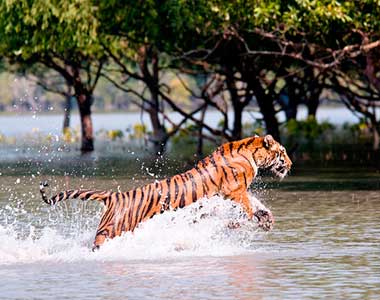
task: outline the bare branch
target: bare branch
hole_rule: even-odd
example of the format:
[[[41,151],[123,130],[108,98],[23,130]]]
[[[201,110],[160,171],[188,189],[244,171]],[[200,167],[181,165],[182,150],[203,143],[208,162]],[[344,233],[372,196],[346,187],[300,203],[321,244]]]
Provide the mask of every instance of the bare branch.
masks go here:
[[[121,58],[118,58],[106,45],[102,44],[103,47],[106,52],[121,69],[123,73],[135,79],[139,80],[144,81],[144,78],[136,73],[130,72],[126,66],[126,65],[122,63]]]

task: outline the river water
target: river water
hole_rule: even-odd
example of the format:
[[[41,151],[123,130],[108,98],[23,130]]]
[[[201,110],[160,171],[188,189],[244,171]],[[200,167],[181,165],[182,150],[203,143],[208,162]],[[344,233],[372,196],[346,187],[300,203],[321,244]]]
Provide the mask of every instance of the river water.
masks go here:
[[[112,168],[100,176],[78,173],[74,176],[52,171],[42,174],[36,165],[31,164],[19,170],[15,166],[7,167],[2,164],[0,173],[0,299],[242,299],[380,299],[380,174],[378,170],[342,169],[302,172],[296,170],[281,182],[267,177],[259,178],[253,188],[255,196],[271,208],[276,220],[274,230],[269,233],[262,232],[251,222],[246,221],[239,208],[218,197],[203,201],[203,208],[195,206],[157,216],[141,225],[133,234],[129,233],[108,242],[94,254],[90,249],[102,207],[97,203],[84,203],[77,200],[62,203],[56,207],[48,207],[41,201],[38,191],[39,180],[46,179],[50,181],[53,192],[65,188],[79,187],[118,190],[127,190],[153,180],[150,173],[133,174]],[[227,225],[231,220],[240,222],[240,228],[230,229]]]
[[[0,116],[0,133],[9,136],[13,136],[26,134],[38,131],[55,135],[61,134],[63,118],[61,114],[56,114],[55,112],[47,113],[32,112],[28,114],[4,115]],[[122,130],[131,129],[136,123],[144,123],[149,131],[151,127],[148,115],[134,112],[125,112],[121,113],[95,113],[92,115],[94,128],[95,132],[101,130]],[[346,108],[342,106],[335,107],[321,106],[318,111],[316,117],[319,122],[327,121],[336,125],[341,125],[346,122],[351,123],[357,123],[359,119]],[[218,112],[210,110],[206,113],[205,123],[213,127],[217,126],[222,117]],[[256,118],[261,118],[260,114],[252,112],[245,111],[242,117],[243,123],[251,123],[256,121]],[[80,122],[78,112],[73,112],[70,125],[74,128],[80,128]],[[298,112],[298,119],[305,119],[307,116],[307,111],[305,107],[301,106]],[[178,113],[169,113],[170,119],[176,123],[180,122],[182,118]],[[277,117],[281,123],[285,118],[284,113],[279,113]],[[233,118],[232,111],[229,115],[230,126],[232,126]]]

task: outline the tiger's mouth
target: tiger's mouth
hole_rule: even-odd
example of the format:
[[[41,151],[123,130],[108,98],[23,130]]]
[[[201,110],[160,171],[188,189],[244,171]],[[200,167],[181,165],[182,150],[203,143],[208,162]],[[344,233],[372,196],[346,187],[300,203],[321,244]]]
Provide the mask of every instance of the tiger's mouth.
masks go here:
[[[277,176],[282,179],[286,176],[289,170],[287,166],[283,165],[274,165],[271,169],[272,172]]]

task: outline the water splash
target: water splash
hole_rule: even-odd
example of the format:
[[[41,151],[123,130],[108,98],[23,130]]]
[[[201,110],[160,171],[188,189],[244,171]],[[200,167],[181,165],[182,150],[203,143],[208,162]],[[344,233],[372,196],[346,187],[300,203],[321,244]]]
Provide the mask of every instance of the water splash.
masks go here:
[[[129,232],[105,243],[96,253],[90,251],[96,227],[96,222],[99,216],[84,215],[83,210],[79,214],[63,208],[49,213],[50,217],[45,220],[37,227],[32,224],[23,223],[27,227],[21,235],[19,224],[0,225],[0,264],[35,263],[43,261],[55,262],[60,261],[67,262],[88,260],[105,261],[117,261],[143,259],[147,260],[189,256],[225,256],[241,254],[256,251],[260,246],[260,240],[266,239],[266,234],[258,231],[255,223],[247,220],[238,206],[219,197],[214,197],[180,210],[167,212],[141,224],[133,233]],[[239,223],[240,227],[235,229],[230,229],[230,222]]]

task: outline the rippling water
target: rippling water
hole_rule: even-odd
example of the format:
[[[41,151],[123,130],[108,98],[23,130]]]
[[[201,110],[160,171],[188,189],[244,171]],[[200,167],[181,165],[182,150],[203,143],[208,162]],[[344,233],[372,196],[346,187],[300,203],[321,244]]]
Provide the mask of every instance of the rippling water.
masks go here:
[[[364,177],[360,190],[355,189],[351,179],[339,178],[339,188],[334,190],[334,182],[322,188],[309,184],[313,177],[289,177],[275,186],[256,190],[255,195],[270,207],[276,219],[275,229],[268,234],[258,230],[254,224],[245,220],[236,206],[217,197],[203,202],[201,210],[196,206],[160,215],[145,223],[132,234],[128,233],[105,244],[98,252],[92,253],[90,248],[102,207],[96,203],[84,203],[74,200],[53,208],[45,206],[41,201],[38,192],[39,176],[0,175],[0,285],[1,299],[115,299],[119,298],[140,299],[241,299],[380,299],[380,207],[379,178],[377,173]],[[144,184],[144,180],[135,181],[128,177],[114,178],[90,178],[55,176],[48,175],[54,189],[83,186],[117,190],[118,186],[126,190],[134,186]],[[228,223],[237,218],[242,226],[237,229],[228,229]],[[375,188],[362,189],[368,186]]]

